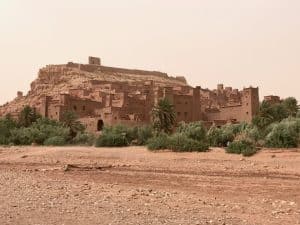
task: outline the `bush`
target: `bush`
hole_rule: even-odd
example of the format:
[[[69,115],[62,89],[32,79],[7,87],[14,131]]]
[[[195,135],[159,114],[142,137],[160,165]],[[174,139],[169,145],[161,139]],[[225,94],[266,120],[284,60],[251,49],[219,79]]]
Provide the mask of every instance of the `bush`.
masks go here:
[[[153,130],[151,126],[144,126],[137,128],[136,139],[137,145],[143,145],[147,144],[148,140],[153,137]]]
[[[55,137],[51,137],[45,140],[43,144],[47,146],[62,146],[66,144],[66,140],[62,137],[58,136],[53,136]]]
[[[85,130],[85,126],[78,120],[79,118],[75,111],[65,111],[62,115],[61,121],[64,126],[65,127],[69,129],[69,141],[75,137],[78,133],[83,133]]]
[[[29,145],[33,143],[42,144],[44,144],[45,140],[52,137],[61,137],[65,140],[67,140],[69,133],[69,129],[64,127],[61,123],[45,118],[40,118],[34,123],[29,127],[23,127],[16,129],[11,130],[10,142],[11,142],[17,145]]]
[[[216,126],[211,127],[209,131],[208,132],[208,139],[211,146],[222,147],[226,147],[228,143],[232,142],[234,139],[239,127],[235,125],[225,125],[220,128],[214,127]]]
[[[9,116],[6,117],[1,119],[0,120],[0,145],[8,145],[9,143],[11,134],[11,130],[16,128],[17,126],[16,122]]]
[[[199,122],[187,123],[181,122],[177,130],[177,133],[181,133],[187,136],[187,137],[197,141],[206,141],[207,132],[206,129],[202,123],[203,122]]]
[[[100,147],[101,146],[127,146],[131,144],[142,145],[146,144],[149,138],[153,137],[153,130],[150,126],[134,127],[129,127],[122,125],[116,125],[118,126],[105,127],[101,135],[98,139],[96,145],[96,146]]]
[[[126,135],[121,134],[107,133],[106,134],[102,134],[96,141],[96,147],[117,147],[128,146],[128,142],[125,136]]]
[[[236,140],[229,144],[227,148],[226,147],[226,152],[229,153],[237,154],[241,154],[244,156],[250,156],[254,155],[257,151],[254,144],[251,141],[244,139],[240,140]]]
[[[189,137],[185,134],[181,133],[175,133],[175,134],[168,138],[168,149],[178,152],[184,152],[189,151],[187,152],[196,151],[202,152],[208,150],[208,145],[204,143],[206,142],[197,141]]]
[[[149,139],[147,143],[147,146],[149,150],[160,150],[167,149],[168,147],[169,140],[169,136],[167,134],[163,133],[159,133],[158,135]]]
[[[299,143],[300,135],[300,120],[298,119],[286,119],[288,120],[283,120],[282,122],[272,125],[270,133],[266,136],[266,146],[268,147],[283,148],[288,148],[297,147]]]
[[[252,126],[248,126],[247,128],[242,131],[238,134],[237,135],[235,139],[239,136],[242,136],[250,140],[255,143],[257,143],[261,137],[260,133],[257,127]]]
[[[92,146],[94,144],[95,140],[95,136],[93,134],[87,133],[77,133],[77,135],[73,138],[72,143],[78,145]]]
[[[96,141],[96,147],[115,147],[128,146],[129,144],[128,138],[130,141],[132,137],[129,137],[129,134],[127,128],[123,126],[117,126],[115,127],[109,127],[104,129],[102,133]]]
[[[15,129],[11,130],[10,142],[16,145],[29,145],[33,143],[34,141],[33,134],[32,136],[33,131],[29,128],[26,128],[22,127],[24,128]],[[37,133],[38,135],[38,131],[34,133]]]
[[[149,150],[160,150],[169,149],[176,152],[185,152],[198,151],[200,152],[207,151],[209,146],[204,142],[197,141],[189,137],[183,133],[176,133],[169,137],[166,133],[162,133],[158,135],[150,139],[149,138],[148,145],[147,145]]]
[[[213,126],[208,130],[207,134],[207,138],[210,145],[211,146],[217,147],[221,147],[223,145],[222,138],[222,130],[219,128],[215,126]]]
[[[29,127],[40,118],[41,118],[41,114],[40,116],[36,111],[36,109],[31,107],[27,105],[22,110],[19,115],[18,122],[19,126],[24,127]]]

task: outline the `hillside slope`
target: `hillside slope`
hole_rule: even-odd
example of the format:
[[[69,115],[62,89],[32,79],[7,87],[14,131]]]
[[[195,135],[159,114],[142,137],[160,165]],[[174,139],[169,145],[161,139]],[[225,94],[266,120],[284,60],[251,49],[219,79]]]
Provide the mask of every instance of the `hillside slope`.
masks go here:
[[[51,96],[55,98],[57,96],[61,93],[66,93],[71,89],[90,89],[90,81],[127,82],[137,82],[154,81],[154,85],[159,86],[186,86],[187,84],[184,77],[170,77],[166,74],[156,72],[136,70],[129,70],[110,67],[100,67],[94,71],[90,72],[76,67],[72,67],[68,65],[49,65],[41,69],[38,74],[38,78],[31,83],[31,88],[27,95],[23,96],[20,94],[13,100],[1,106],[0,107],[0,116],[3,116],[9,113],[16,116],[25,105],[33,106],[37,108],[41,105],[42,99],[46,96]],[[71,64],[74,65],[81,65],[83,64]],[[82,65],[85,66],[90,66],[88,65]]]

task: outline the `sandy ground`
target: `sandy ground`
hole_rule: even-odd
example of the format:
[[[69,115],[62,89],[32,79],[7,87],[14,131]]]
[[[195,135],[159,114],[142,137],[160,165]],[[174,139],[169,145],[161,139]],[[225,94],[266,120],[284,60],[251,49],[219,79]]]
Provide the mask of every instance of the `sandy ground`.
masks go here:
[[[238,155],[225,154],[223,149],[214,149],[207,153],[178,153],[166,152],[152,153],[141,147],[115,148],[69,147],[16,147],[0,148],[0,224],[27,225],[46,225],[50,224],[81,225],[97,224],[101,225],[128,224],[216,224],[225,225],[256,224],[289,225],[300,224],[300,149],[290,150],[264,150],[249,159]]]

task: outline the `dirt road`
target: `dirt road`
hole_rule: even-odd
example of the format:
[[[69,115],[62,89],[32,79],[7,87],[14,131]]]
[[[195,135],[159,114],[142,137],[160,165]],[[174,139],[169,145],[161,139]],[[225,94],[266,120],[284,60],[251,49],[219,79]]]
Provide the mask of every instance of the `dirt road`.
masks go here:
[[[238,155],[225,154],[223,149],[215,149],[207,153],[178,153],[166,152],[152,153],[141,147],[115,148],[69,147],[11,147],[9,148],[0,148],[0,224],[27,225],[46,225],[51,224],[78,225],[153,224],[157,225],[164,224],[216,224],[225,225],[256,224],[269,225],[300,224],[300,150],[264,150],[249,159]]]

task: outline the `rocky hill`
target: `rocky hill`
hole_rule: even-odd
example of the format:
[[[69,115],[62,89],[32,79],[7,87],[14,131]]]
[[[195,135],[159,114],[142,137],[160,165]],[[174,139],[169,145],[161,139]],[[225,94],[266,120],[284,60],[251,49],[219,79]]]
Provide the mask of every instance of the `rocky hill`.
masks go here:
[[[91,82],[89,81],[128,82],[137,82],[154,81],[154,85],[161,86],[186,86],[187,84],[184,77],[171,77],[164,73],[151,71],[133,70],[96,65],[68,63],[64,65],[49,65],[41,69],[38,74],[38,78],[31,83],[31,89],[24,97],[20,91],[16,98],[10,102],[0,106],[0,116],[3,116],[9,113],[16,116],[25,105],[29,105],[38,108],[41,104],[42,99],[46,96],[56,97],[61,93],[67,93],[71,89],[88,89]]]

